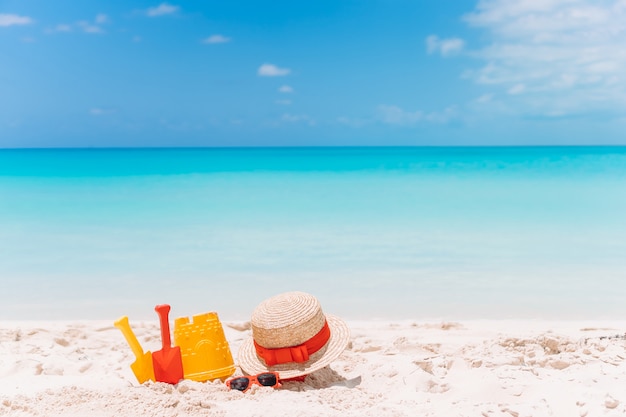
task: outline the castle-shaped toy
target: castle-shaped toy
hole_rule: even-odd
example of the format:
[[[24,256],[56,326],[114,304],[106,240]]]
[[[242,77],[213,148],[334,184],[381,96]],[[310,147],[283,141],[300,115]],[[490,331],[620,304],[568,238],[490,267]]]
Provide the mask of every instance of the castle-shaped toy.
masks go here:
[[[216,312],[212,312],[193,316],[191,323],[187,317],[175,319],[174,337],[175,345],[180,347],[185,378],[197,381],[203,381],[226,378],[232,375],[235,371],[232,355],[221,324]]]

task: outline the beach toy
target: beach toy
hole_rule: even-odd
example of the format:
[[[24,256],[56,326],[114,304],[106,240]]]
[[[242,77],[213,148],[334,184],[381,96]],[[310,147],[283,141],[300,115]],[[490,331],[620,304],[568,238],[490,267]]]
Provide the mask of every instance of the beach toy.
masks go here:
[[[177,346],[171,347],[170,331],[168,315],[171,307],[166,304],[155,306],[155,310],[159,316],[162,342],[162,349],[158,351],[153,352],[152,356],[154,368],[154,373],[156,381],[174,384],[178,383],[184,377],[180,348]]]
[[[142,348],[131,328],[127,316],[124,316],[114,322],[114,326],[121,330],[126,340],[137,359],[130,366],[139,383],[142,384],[149,380],[155,381],[155,376],[154,372],[152,354],[148,351],[144,353]]]
[[[175,345],[180,346],[184,373],[184,378],[202,382],[210,380],[227,378],[235,372],[235,368],[233,358],[221,324],[216,312],[194,315],[191,323],[188,317],[177,318],[175,322],[174,335]]]

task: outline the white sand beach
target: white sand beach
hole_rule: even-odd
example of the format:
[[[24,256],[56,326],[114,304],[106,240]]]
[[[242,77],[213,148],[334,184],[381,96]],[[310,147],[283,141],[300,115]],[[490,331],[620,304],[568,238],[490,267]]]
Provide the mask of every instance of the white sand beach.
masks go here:
[[[221,381],[202,383],[185,380],[174,386],[162,383],[138,384],[129,367],[134,358],[120,331],[111,322],[93,321],[72,322],[66,321],[5,321],[0,323],[0,416],[30,416],[284,416],[504,416],[508,417],[541,416],[617,416],[626,414],[626,322],[594,321],[524,321],[502,320],[448,322],[430,321],[348,321],[352,340],[343,355],[329,367],[308,376],[305,382],[287,382],[278,390],[254,386],[247,392],[229,391]],[[145,350],[160,350],[160,335],[157,321],[134,322],[130,322]],[[243,340],[250,336],[249,323],[221,319],[234,357]]]

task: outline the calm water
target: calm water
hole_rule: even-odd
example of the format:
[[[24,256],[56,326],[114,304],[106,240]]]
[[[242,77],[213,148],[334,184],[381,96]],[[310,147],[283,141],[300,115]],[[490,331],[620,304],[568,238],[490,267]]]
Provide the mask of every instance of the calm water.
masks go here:
[[[171,303],[173,315],[189,315],[213,310],[230,319],[246,319],[261,299],[286,290],[304,290],[319,296],[326,311],[352,318],[576,317],[623,318],[626,313],[626,147],[534,147],[525,148],[321,148],[63,150],[0,150],[0,319],[91,318],[114,319],[126,313],[133,319],[155,319],[154,304]]]

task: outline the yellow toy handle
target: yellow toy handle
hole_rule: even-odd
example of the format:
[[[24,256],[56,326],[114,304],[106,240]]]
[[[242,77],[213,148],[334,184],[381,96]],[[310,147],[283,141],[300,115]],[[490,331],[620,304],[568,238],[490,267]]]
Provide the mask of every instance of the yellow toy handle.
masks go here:
[[[138,358],[142,357],[144,353],[143,349],[140,344],[132,330],[129,324],[129,320],[127,316],[123,316],[114,322],[114,326],[121,330],[128,343],[136,357]]]

